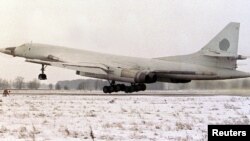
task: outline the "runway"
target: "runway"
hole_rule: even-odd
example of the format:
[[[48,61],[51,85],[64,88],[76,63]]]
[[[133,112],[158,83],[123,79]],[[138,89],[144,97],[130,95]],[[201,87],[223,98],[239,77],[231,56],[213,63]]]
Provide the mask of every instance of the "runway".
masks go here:
[[[68,96],[66,95],[83,96],[112,96],[159,96],[164,97],[183,96],[230,96],[250,96],[250,90],[234,89],[232,90],[175,90],[155,91],[145,91],[141,92],[129,93],[120,92],[116,93],[106,94],[101,91],[92,91],[72,90],[11,90],[11,94],[18,95],[62,95]]]

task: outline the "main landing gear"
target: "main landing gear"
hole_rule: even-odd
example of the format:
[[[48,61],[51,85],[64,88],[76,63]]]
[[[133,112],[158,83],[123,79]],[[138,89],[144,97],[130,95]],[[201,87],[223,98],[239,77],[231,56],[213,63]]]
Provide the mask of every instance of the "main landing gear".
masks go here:
[[[42,68],[41,69],[42,73],[38,75],[38,79],[41,80],[46,80],[47,78],[46,74],[44,74],[44,72],[46,67],[43,63],[42,65]]]
[[[110,84],[110,86],[104,86],[103,88],[103,92],[105,93],[109,93],[123,91],[126,93],[138,92],[139,91],[145,91],[146,89],[146,85],[142,83],[138,84],[136,84],[132,83],[131,86],[127,86],[123,84],[115,84],[115,81],[112,81]]]

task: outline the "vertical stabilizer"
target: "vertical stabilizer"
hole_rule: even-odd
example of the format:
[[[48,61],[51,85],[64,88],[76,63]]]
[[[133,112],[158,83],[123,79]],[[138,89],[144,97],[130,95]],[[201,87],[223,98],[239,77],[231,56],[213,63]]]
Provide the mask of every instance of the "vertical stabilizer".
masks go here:
[[[159,59],[169,61],[174,61],[193,64],[197,64],[205,66],[215,67],[216,68],[233,69],[233,70],[237,68],[238,50],[239,31],[240,25],[239,23],[231,22],[220,32],[211,40],[199,51],[195,53],[187,55],[174,56],[170,57],[166,57],[156,58]]]
[[[239,32],[240,24],[238,23],[231,22],[209,42],[201,49],[201,51],[204,55],[222,57],[237,57],[238,48]]]

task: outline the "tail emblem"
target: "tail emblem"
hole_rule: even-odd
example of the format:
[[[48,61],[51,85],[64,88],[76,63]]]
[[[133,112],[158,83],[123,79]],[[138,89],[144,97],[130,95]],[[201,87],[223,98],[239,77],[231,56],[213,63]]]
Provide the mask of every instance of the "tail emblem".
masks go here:
[[[228,39],[225,39],[225,38],[219,42],[219,46],[220,50],[225,51],[227,51],[228,50],[230,46],[230,41],[229,43]]]

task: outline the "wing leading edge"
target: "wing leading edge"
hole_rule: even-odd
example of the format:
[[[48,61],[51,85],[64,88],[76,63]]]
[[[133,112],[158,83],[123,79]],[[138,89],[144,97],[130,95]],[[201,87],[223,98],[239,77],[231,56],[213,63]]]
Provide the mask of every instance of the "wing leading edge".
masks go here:
[[[63,62],[59,62],[45,61],[33,59],[26,59],[26,62],[28,62],[32,63],[48,65],[57,67],[62,68],[84,72],[99,74],[107,75],[108,71],[109,71],[107,66],[106,66],[102,64],[94,63],[90,63],[84,62],[83,64],[83,62],[75,64],[73,63]]]

